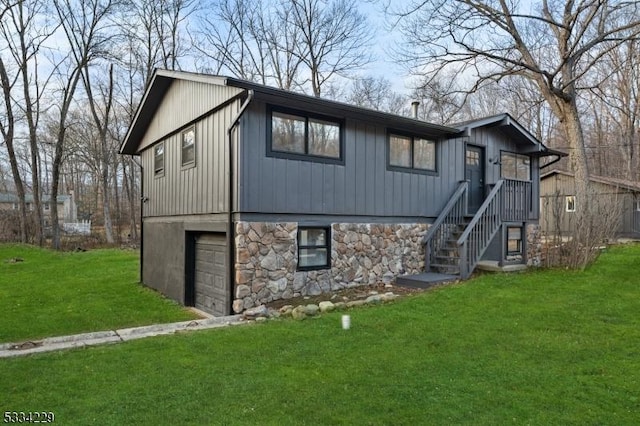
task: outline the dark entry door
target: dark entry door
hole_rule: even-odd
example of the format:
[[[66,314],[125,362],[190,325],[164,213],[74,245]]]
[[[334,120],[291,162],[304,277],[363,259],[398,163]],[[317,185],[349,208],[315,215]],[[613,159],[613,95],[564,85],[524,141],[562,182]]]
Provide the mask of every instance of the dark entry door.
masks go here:
[[[468,145],[466,146],[465,173],[465,179],[469,182],[468,203],[468,213],[475,213],[484,201],[484,148],[481,147]]]

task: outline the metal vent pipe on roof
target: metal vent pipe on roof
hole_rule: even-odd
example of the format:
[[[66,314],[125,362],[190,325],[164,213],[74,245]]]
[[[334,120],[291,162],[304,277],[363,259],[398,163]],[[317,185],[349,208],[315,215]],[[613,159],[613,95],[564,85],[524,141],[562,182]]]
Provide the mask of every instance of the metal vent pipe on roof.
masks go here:
[[[411,102],[412,113],[412,117],[416,119],[418,118],[418,108],[420,104],[420,102],[416,100],[415,100]]]

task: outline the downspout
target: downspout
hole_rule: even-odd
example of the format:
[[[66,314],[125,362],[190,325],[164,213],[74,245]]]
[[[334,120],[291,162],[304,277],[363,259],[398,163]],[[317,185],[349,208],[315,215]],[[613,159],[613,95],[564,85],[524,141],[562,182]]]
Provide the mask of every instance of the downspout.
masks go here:
[[[144,175],[143,177],[144,170],[141,162],[139,165],[140,169],[140,187],[141,185],[140,194],[140,232],[139,236],[140,240],[140,260],[139,269],[140,283],[144,283],[143,276],[143,269],[144,261],[143,263],[144,251],[144,246],[143,213],[143,207],[146,200],[144,193]]]
[[[235,255],[233,211],[234,182],[233,178],[235,171],[233,165],[234,155],[232,133],[234,129],[238,124],[247,107],[253,98],[254,94],[254,90],[246,90],[247,96],[240,109],[232,121],[227,130],[228,146],[228,192],[227,227],[227,238],[228,286],[231,295],[230,300],[230,312],[233,313],[233,306],[235,279],[235,274],[233,270]]]
[[[556,158],[550,162],[544,165],[539,167],[540,171],[541,170],[550,166],[556,163],[562,159],[563,157],[559,155],[556,155],[554,154]]]

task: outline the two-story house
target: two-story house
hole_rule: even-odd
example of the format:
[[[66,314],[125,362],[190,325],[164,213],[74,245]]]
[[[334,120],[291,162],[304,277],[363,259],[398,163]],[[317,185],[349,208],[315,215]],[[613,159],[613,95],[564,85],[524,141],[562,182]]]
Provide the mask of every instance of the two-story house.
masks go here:
[[[449,127],[268,87],[237,79],[175,71],[156,70],[121,148],[121,154],[141,156],[143,182],[141,281],[178,301],[218,315],[236,312],[273,300],[332,291],[351,286],[390,281],[431,271],[450,277],[467,278],[481,259],[525,264],[535,261],[533,238],[538,230],[540,157],[559,154],[548,149],[507,114]]]

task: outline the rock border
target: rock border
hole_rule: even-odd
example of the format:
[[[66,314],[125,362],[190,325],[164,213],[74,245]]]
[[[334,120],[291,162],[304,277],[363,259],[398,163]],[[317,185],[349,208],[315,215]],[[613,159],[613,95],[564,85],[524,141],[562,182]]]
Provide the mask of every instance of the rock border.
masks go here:
[[[394,301],[402,296],[389,292],[380,295],[377,291],[370,291],[365,298],[361,298],[354,300],[349,300],[345,297],[346,300],[335,302],[328,300],[322,301],[317,304],[314,303],[294,305],[285,305],[278,309],[273,309],[263,305],[245,310],[241,316],[246,320],[259,322],[277,318],[288,317],[298,320],[303,320],[307,318],[319,316],[321,314],[336,311],[344,311],[348,309],[364,306],[373,306]]]

